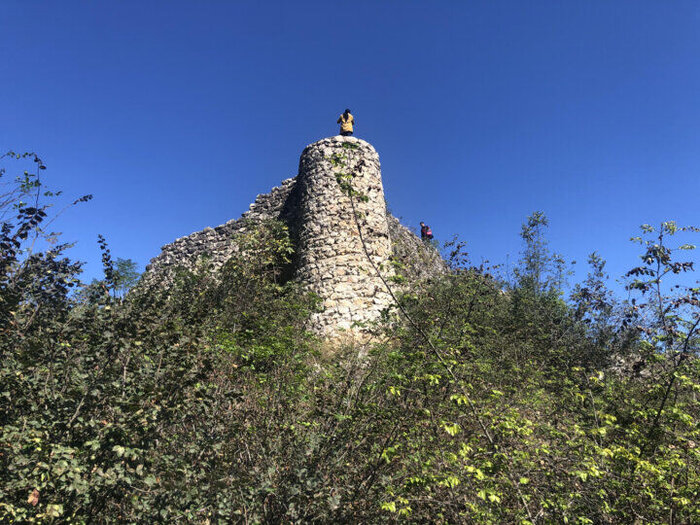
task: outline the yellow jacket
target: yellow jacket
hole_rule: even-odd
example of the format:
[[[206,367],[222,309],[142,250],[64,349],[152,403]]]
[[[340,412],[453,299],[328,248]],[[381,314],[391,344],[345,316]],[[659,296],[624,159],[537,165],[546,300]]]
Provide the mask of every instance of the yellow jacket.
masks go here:
[[[339,116],[337,123],[341,124],[341,132],[353,132],[354,117],[349,112],[346,119],[344,113]]]

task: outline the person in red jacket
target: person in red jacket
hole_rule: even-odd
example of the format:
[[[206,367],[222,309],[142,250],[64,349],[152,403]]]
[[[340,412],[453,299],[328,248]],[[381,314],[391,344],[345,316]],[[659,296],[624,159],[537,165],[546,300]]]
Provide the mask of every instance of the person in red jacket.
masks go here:
[[[421,230],[421,239],[424,240],[432,240],[433,238],[433,234],[431,228],[423,222],[420,222]]]

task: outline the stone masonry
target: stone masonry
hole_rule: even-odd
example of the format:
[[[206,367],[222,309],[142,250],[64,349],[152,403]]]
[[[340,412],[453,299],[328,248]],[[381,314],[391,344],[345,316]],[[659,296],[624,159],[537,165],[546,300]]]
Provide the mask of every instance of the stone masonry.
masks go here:
[[[322,298],[323,311],[312,319],[313,327],[321,333],[334,332],[340,329],[350,329],[354,322],[366,322],[377,318],[382,310],[391,305],[391,298],[379,276],[377,270],[388,280],[393,274],[393,267],[388,263],[392,252],[378,155],[372,146],[366,142],[352,137],[323,139],[307,147],[302,154],[297,182],[300,194],[297,278]],[[350,185],[344,192],[337,178],[341,174],[351,174]],[[351,201],[350,188],[354,195]]]
[[[295,245],[294,277],[321,297],[323,311],[311,318],[311,328],[320,335],[332,337],[347,331],[362,332],[361,324],[375,320],[392,301],[376,270],[388,281],[394,273],[392,261],[400,264],[402,274],[410,279],[429,278],[446,271],[446,265],[434,249],[426,245],[414,234],[386,211],[378,154],[370,144],[358,138],[337,136],[324,139],[306,147],[301,156],[298,176],[285,180],[268,194],[259,195],[247,211],[239,219],[183,237],[166,246],[147,268],[143,280],[144,285],[168,283],[177,267],[192,270],[203,257],[208,258],[210,271],[216,271],[230,258],[234,249],[233,237],[244,230],[248,224],[268,219],[276,219],[287,223]],[[345,172],[353,175],[348,179],[353,191],[352,202],[346,187],[341,189],[342,176]]]

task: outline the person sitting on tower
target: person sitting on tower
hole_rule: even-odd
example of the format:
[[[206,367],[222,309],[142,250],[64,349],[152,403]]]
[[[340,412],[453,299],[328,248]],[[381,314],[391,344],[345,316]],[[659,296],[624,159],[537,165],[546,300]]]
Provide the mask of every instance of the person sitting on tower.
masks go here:
[[[340,115],[339,120],[338,118],[337,123],[341,125],[340,130],[340,135],[345,136],[349,136],[353,135],[353,130],[354,118],[351,113],[349,109],[345,109],[344,113]]]

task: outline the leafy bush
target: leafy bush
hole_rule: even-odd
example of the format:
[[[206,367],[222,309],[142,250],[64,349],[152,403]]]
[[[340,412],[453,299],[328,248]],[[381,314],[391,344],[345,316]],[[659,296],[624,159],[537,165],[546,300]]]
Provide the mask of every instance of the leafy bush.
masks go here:
[[[638,295],[632,303],[618,302],[604,286],[604,261],[592,255],[590,276],[565,301],[556,260],[549,256],[543,236],[544,215],[535,216],[524,231],[525,251],[516,281],[506,288],[485,269],[471,267],[456,250],[453,272],[427,282],[405,283],[394,312],[386,316],[373,343],[326,350],[304,327],[318,302],[288,278],[292,247],[285,226],[275,222],[252,226],[231,241],[238,248],[223,269],[214,272],[204,259],[195,272],[182,271],[166,286],[139,285],[124,297],[114,292],[121,284],[105,240],[100,240],[106,277],[83,293],[69,293],[79,285],[80,264],[68,259],[57,241],[40,251],[31,249],[46,218],[48,209],[37,204],[44,187],[29,173],[6,192],[2,212],[0,296],[0,520],[12,522],[382,523],[386,522],[571,523],[700,522],[700,472],[698,328],[700,321],[699,287],[676,288],[669,278],[691,271],[693,265],[678,260],[669,240],[695,231],[664,222],[660,229],[644,227],[642,264],[630,271],[630,290]]]

